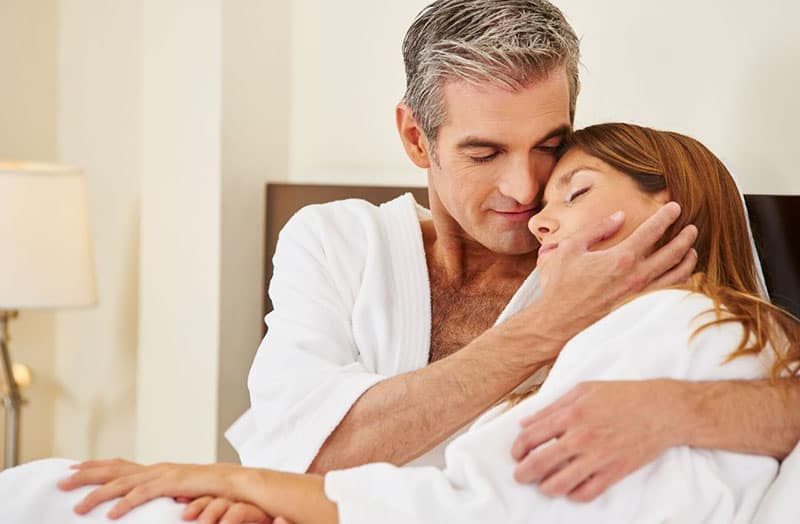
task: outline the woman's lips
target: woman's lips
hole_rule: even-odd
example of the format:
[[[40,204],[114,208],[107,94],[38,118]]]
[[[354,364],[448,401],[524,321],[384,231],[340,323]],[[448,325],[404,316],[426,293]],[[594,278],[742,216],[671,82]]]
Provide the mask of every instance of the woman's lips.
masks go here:
[[[538,255],[540,258],[545,254],[553,251],[558,247],[558,243],[549,243],[547,244],[542,244],[538,252]]]
[[[519,222],[523,221],[526,222],[530,220],[536,213],[536,208],[514,212],[503,211],[493,210],[495,213],[503,218],[512,222]]]

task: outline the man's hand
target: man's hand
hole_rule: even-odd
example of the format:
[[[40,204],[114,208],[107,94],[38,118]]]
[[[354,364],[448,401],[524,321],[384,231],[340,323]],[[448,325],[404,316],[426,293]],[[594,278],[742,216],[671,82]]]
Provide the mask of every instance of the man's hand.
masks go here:
[[[577,234],[560,242],[558,248],[551,253],[542,271],[542,293],[538,305],[548,305],[544,316],[541,306],[530,311],[538,317],[530,320],[546,326],[551,337],[565,341],[607,314],[615,304],[635,293],[685,282],[692,275],[698,256],[692,247],[697,237],[697,228],[690,224],[660,249],[655,250],[655,246],[680,215],[680,205],[672,202],[665,205],[638,227],[630,236],[609,249],[593,250],[593,246],[615,234],[624,222],[624,215],[618,213],[592,229]]]
[[[574,501],[589,502],[605,492],[610,486],[651,461],[669,447],[681,444],[679,427],[686,411],[683,407],[684,392],[680,382],[667,380],[620,382],[589,382],[581,384],[553,404],[522,421],[522,430],[512,447],[512,455],[519,463],[513,475],[518,482],[538,484],[542,492],[553,497],[566,495]]]

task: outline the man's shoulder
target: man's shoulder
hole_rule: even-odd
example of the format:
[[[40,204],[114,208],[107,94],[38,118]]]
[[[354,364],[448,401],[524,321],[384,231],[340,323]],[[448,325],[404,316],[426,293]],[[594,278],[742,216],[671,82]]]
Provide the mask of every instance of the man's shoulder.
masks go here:
[[[292,260],[298,257],[310,257],[338,272],[351,272],[357,274],[368,265],[387,265],[388,260],[402,252],[414,252],[423,249],[417,213],[417,205],[412,195],[406,194],[378,206],[361,199],[342,200],[307,206],[299,210],[287,223],[280,232],[275,256],[283,260]],[[391,269],[387,266],[380,271],[387,271]]]
[[[393,223],[409,221],[415,212],[416,203],[410,194],[404,194],[390,201],[377,205],[362,199],[347,199],[305,206],[294,214],[281,231],[280,236],[293,235],[308,238],[314,238],[340,241],[344,238],[349,240],[358,239],[363,241],[380,234],[387,228],[391,228]]]

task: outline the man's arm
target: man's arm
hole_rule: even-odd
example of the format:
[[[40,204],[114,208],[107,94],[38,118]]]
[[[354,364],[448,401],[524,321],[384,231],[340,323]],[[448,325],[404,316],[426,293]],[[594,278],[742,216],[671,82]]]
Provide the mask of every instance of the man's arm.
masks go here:
[[[515,317],[496,329],[489,330],[459,351],[424,368],[383,380],[365,392],[352,407],[341,423],[329,437],[310,467],[308,472],[321,474],[334,469],[342,469],[370,462],[388,462],[398,465],[405,464],[436,446],[495,403],[537,370],[555,358],[566,340],[550,337],[545,333],[556,330],[540,322],[532,325],[520,317]],[[533,306],[532,315],[542,306]],[[542,310],[540,317],[545,318],[547,314]]]
[[[742,453],[773,456],[779,460],[786,458],[800,440],[800,381],[796,379],[785,379],[775,382],[767,380],[757,381],[730,381],[706,383],[678,383],[676,387],[684,389],[683,398],[690,416],[685,418],[673,440],[677,443],[702,448],[727,450]]]
[[[666,206],[638,228],[626,241],[606,251],[589,251],[593,244],[618,230],[624,217],[612,217],[592,230],[561,243],[559,248],[560,270],[551,274],[539,301],[503,324],[488,331],[460,351],[425,368],[382,381],[368,389],[355,403],[324,444],[309,468],[309,472],[320,473],[375,461],[404,464],[434,447],[496,402],[543,365],[553,360],[568,339],[607,313],[620,298],[659,278],[667,284],[685,281],[693,270],[697,257],[690,249],[696,237],[696,229],[690,226],[664,247],[650,255],[651,248],[680,213],[680,207],[673,203]]]
[[[515,472],[517,481],[538,483],[543,491],[552,496],[566,495],[577,501],[590,501],[603,493],[612,485],[652,460],[668,448],[682,445],[785,458],[800,440],[800,380],[784,379],[777,382],[752,381],[689,382],[670,380],[623,382],[597,382],[581,384],[550,406],[526,419],[512,452],[520,462]],[[581,469],[569,465],[560,471],[550,467],[568,457],[584,457]],[[559,439],[552,445],[536,449],[553,438]],[[557,484],[550,482],[558,471],[560,480]]]

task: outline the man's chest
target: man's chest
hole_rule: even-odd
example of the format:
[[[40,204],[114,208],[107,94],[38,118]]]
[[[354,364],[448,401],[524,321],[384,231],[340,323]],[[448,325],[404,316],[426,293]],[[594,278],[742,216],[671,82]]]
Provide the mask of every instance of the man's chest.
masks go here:
[[[431,284],[431,336],[429,362],[434,362],[449,355],[462,348],[493,325],[513,294],[515,287],[503,286],[499,290],[486,287],[455,290],[432,279]]]

